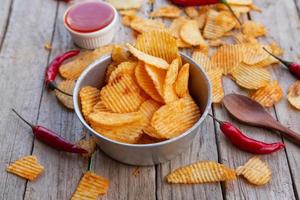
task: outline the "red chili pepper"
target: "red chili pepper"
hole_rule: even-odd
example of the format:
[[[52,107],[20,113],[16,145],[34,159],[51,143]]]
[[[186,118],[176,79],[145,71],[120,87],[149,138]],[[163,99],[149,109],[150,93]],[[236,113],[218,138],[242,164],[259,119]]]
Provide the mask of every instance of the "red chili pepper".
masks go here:
[[[237,128],[232,124],[228,122],[223,122],[217,119],[211,115],[209,113],[209,117],[210,116],[214,119],[220,124],[220,128],[224,135],[229,139],[231,143],[241,150],[255,154],[269,154],[277,151],[281,149],[285,146],[282,142],[270,143],[266,143],[252,139],[245,135]]]
[[[42,126],[37,125],[37,126],[32,125],[21,116],[13,109],[12,110],[13,112],[28,125],[32,128],[33,133],[37,139],[50,146],[58,150],[73,153],[78,153],[82,154],[83,153],[87,153],[87,151],[66,140],[52,131]]]
[[[270,52],[264,47],[263,48],[264,50],[272,56],[278,60],[289,69],[290,72],[298,79],[300,79],[300,65],[299,63],[286,61],[276,56]]]
[[[241,22],[234,12],[231,7],[226,0],[171,0],[171,2],[177,5],[185,7],[188,6],[194,6],[209,5],[221,3],[225,5],[236,19],[241,26]]]
[[[55,80],[56,76],[57,76],[59,68],[63,62],[67,59],[75,56],[79,54],[80,52],[80,50],[71,50],[61,54],[54,58],[48,66],[46,71],[45,78],[45,83],[46,87],[52,90],[57,90],[67,95],[71,96],[73,95],[68,94],[56,87]]]

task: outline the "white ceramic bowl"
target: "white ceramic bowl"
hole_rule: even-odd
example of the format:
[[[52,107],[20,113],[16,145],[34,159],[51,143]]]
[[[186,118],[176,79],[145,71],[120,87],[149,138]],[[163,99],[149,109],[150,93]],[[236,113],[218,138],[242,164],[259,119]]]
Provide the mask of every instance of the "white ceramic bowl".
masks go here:
[[[66,28],[71,35],[73,40],[75,44],[82,48],[89,49],[94,49],[108,44],[112,41],[115,34],[118,21],[118,14],[116,10],[113,6],[108,3],[102,1],[92,0],[90,1],[85,1],[74,4],[65,11],[63,19],[65,28]],[[102,29],[94,32],[86,33],[77,32],[73,30],[66,24],[66,20],[65,19],[66,15],[70,9],[79,4],[82,4],[87,2],[100,2],[109,5],[113,10],[114,14],[114,18],[112,22],[108,25]]]

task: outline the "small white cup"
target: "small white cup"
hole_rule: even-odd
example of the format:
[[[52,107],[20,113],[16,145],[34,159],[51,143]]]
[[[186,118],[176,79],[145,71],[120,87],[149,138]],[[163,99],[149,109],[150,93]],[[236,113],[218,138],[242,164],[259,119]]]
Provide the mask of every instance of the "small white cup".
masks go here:
[[[118,22],[118,14],[115,8],[111,5],[105,2],[101,1],[101,3],[107,4],[109,6],[113,9],[114,15],[113,21],[108,25],[100,30],[88,33],[85,33],[77,32],[71,29],[66,23],[65,17],[68,12],[72,7],[82,3],[85,3],[87,1],[83,2],[77,3],[70,7],[65,11],[63,19],[64,21],[64,25],[65,27],[71,35],[73,40],[75,44],[82,48],[89,49],[94,49],[108,44],[112,41],[115,34],[117,22]]]

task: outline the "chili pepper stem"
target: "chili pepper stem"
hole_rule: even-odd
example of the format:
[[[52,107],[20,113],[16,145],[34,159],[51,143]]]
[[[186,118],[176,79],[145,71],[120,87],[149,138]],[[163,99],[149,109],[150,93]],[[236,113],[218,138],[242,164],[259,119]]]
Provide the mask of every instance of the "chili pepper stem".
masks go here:
[[[34,128],[34,126],[26,120],[13,108],[12,107],[12,111],[24,122],[32,128]]]
[[[64,94],[72,97],[74,95],[65,92],[59,89],[56,85],[54,81],[49,83],[48,82],[47,87],[52,90],[56,90]]]
[[[93,153],[89,159],[88,166],[88,171],[91,171],[92,163],[92,159]]]
[[[222,3],[227,7],[234,17],[238,22],[241,26],[242,25],[241,21],[239,19],[236,14],[235,14],[233,10],[226,0],[221,0]]]
[[[208,114],[209,116],[214,119],[217,123],[222,124],[223,122],[216,118],[212,115],[209,113]]]
[[[273,57],[277,59],[278,60],[287,67],[289,68],[290,63],[280,58],[269,51],[264,47],[263,48],[264,50]]]

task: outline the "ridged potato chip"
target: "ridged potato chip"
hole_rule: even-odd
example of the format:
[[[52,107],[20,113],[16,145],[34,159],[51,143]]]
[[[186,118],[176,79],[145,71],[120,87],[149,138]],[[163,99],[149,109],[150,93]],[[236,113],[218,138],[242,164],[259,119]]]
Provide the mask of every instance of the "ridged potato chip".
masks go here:
[[[118,66],[114,63],[113,63],[109,64],[109,65],[106,70],[105,79],[106,84],[109,80],[109,78],[111,74],[117,67]]]
[[[252,5],[253,4],[253,0],[227,0],[225,1],[229,4],[236,5]]]
[[[103,102],[103,100],[102,102],[101,100],[97,102],[93,107],[92,113],[93,112],[110,112],[112,111],[108,109]]]
[[[215,103],[220,103],[222,100],[224,96],[224,92],[222,82],[222,70],[218,68],[216,68],[207,72],[207,74],[211,83],[212,89],[212,102]]]
[[[125,9],[139,9],[141,6],[143,1],[141,0],[120,0],[122,1],[118,0],[108,0],[109,3],[113,5],[116,9],[120,10]]]
[[[80,100],[81,104],[81,110],[85,119],[87,119],[88,115],[92,112],[93,108],[96,104],[96,103],[100,101],[100,90],[94,87],[90,86],[86,86],[82,88],[81,89],[79,93]]]
[[[158,92],[152,80],[145,69],[144,63],[140,62],[136,65],[135,72],[135,77],[139,86],[153,99],[158,102],[159,102],[163,103],[164,101],[160,94]]]
[[[299,110],[300,110],[300,81],[297,81],[295,82],[289,87],[288,92],[287,98],[290,104],[295,108]]]
[[[120,15],[125,16],[136,16],[136,15],[138,11],[137,9],[128,9],[126,10],[120,10],[119,13]]]
[[[130,52],[136,57],[140,60],[146,63],[147,64],[154,66],[158,68],[164,69],[168,69],[169,67],[169,66],[168,62],[161,58],[150,55],[143,52],[137,49],[128,43],[126,44]]]
[[[261,104],[262,106],[267,107],[271,107],[275,104],[280,101],[283,95],[283,92],[281,87],[277,81],[272,81],[274,82],[271,82],[265,86],[257,90],[250,95],[251,98]]]
[[[88,117],[91,123],[96,125],[99,126],[119,126],[128,124],[143,120],[143,115],[141,112],[121,113],[101,112],[97,111],[97,112],[90,113]]]
[[[263,36],[267,34],[267,31],[265,27],[261,23],[252,21],[247,21],[243,23],[242,27],[242,31],[244,35],[254,37],[258,37]]]
[[[168,183],[172,183],[193,184],[210,183],[214,182],[225,181],[235,180],[236,176],[235,171],[229,168],[222,164],[217,163],[213,161],[202,161],[196,163],[179,168],[167,175],[166,179]]]
[[[81,154],[83,157],[91,157],[94,152],[95,152],[97,147],[96,145],[96,141],[95,137],[91,136],[92,137],[82,139],[77,142],[76,145],[82,148],[87,151],[87,153]]]
[[[208,40],[208,43],[209,47],[219,47],[225,44],[222,40],[218,39],[214,39],[212,40]]]
[[[129,60],[129,54],[122,46],[116,45],[115,45],[113,49],[111,54],[112,60],[113,62],[117,64],[117,65],[121,63]]]
[[[259,157],[255,156],[250,159],[242,166],[238,167],[236,170],[237,175],[242,175],[251,183],[255,185],[263,185],[267,183],[271,180],[272,172],[267,163],[263,162]]]
[[[233,70],[232,75],[234,78],[237,84],[241,86],[242,87],[249,89],[258,89],[265,86],[269,83],[271,79],[271,75],[269,71],[263,68],[255,68],[242,63],[240,65]]]
[[[150,13],[150,17],[161,17],[172,18],[176,18],[180,16],[181,12],[182,12],[180,8],[177,7],[172,5],[167,5],[169,6],[163,6],[154,11]]]
[[[189,65],[190,64],[186,63],[181,68],[178,74],[175,84],[175,90],[178,97],[184,97],[189,95],[189,90],[188,86],[189,78]]]
[[[243,13],[243,14],[247,13],[251,11],[251,8],[249,6],[241,5],[231,5],[231,10],[232,8],[233,12],[237,14],[237,16],[238,16]],[[224,10],[229,11],[228,7],[224,4],[218,4],[215,6],[219,9],[217,10]]]
[[[235,33],[233,36],[236,43],[239,44],[258,44],[258,40],[254,37],[250,36],[247,36],[241,33]]]
[[[110,110],[114,112],[121,113],[132,112],[137,111],[140,105],[145,101],[145,97],[142,95],[142,91],[141,90],[130,75],[124,74],[124,75],[116,77],[113,82],[108,84],[104,87],[102,88],[100,93],[101,99],[106,107]]]
[[[176,38],[180,38],[180,30],[183,24],[185,24],[188,20],[187,18],[183,17],[179,17],[175,19],[174,19],[171,24],[169,28],[168,29],[168,30],[172,36]]]
[[[149,19],[146,19],[138,17],[134,17],[131,21],[130,23],[130,27],[134,30],[140,33],[142,33],[157,30],[166,30],[165,24],[161,22],[161,21]]]
[[[270,66],[270,65],[279,63],[279,61],[273,57],[272,56],[268,56],[268,57],[260,62],[259,62],[255,64],[251,65],[251,67],[258,68],[262,68]]]
[[[196,46],[207,46],[207,44],[203,38],[201,33],[198,27],[198,24],[196,20],[187,20],[182,26],[180,30],[180,36],[183,41],[191,45]]]
[[[274,55],[278,56],[282,56],[284,52],[282,48],[275,42],[274,41],[272,42],[268,45],[266,46],[267,50],[270,50]]]
[[[202,67],[203,67],[205,71],[209,71],[214,68],[215,68],[215,67],[211,61],[209,57],[201,52],[197,51],[194,51],[192,55],[192,59],[198,64]]]
[[[200,117],[200,112],[199,108],[196,104],[191,97],[187,96],[176,101],[174,101],[159,108],[154,114],[151,121],[151,124],[162,138],[173,138],[181,134],[190,128],[197,122]]]
[[[124,26],[126,26],[131,27],[131,23],[134,19],[139,18],[135,15],[125,15],[121,17],[121,21]]]
[[[166,75],[163,87],[163,98],[165,103],[168,103],[174,101],[178,99],[178,96],[176,95],[175,86],[175,82],[178,74],[179,64],[179,59],[177,58],[178,59],[174,59],[170,65],[170,66],[166,74]]]
[[[147,54],[163,59],[169,63],[170,63],[175,59],[179,57],[179,51],[177,46],[176,39],[173,38],[171,34],[165,31],[149,31],[138,36],[135,47],[141,51]]]
[[[263,48],[263,45],[259,44],[245,44],[244,47],[243,53],[244,53],[243,57],[243,61],[244,63],[249,65],[253,65],[257,63],[261,62],[266,59],[270,56]]]
[[[7,172],[14,174],[23,178],[27,179],[31,181],[35,180],[44,170],[44,167],[38,163],[37,157],[32,155],[28,156],[26,156],[19,159],[9,165],[6,169]]]
[[[109,78],[108,83],[112,83],[118,76],[125,74],[127,74],[133,77],[134,75],[135,66],[137,65],[137,62],[125,61],[127,62],[123,62],[119,64],[115,70],[113,70]]]
[[[60,92],[57,90],[55,90],[55,93],[58,100],[66,107],[73,110],[74,108],[73,100],[72,96],[69,96]],[[57,87],[61,90],[67,93],[68,94],[72,95],[75,85],[75,81],[73,80],[63,80],[57,84]]]
[[[80,75],[86,68],[86,67],[97,59],[103,56],[103,55],[111,53],[113,49],[114,45],[106,45],[108,46],[101,47],[92,51],[88,51],[80,53],[75,59],[62,65],[59,69],[59,72],[62,77],[66,79],[72,80],[76,80]]]
[[[97,199],[99,195],[103,195],[107,192],[109,185],[109,181],[103,177],[96,174],[90,171],[87,171],[83,176],[80,181],[77,187],[75,192],[71,198],[71,200],[95,200]]]
[[[187,7],[184,9],[184,10],[188,17],[189,16],[191,18],[197,18],[195,17],[199,16],[199,13],[197,9],[195,8],[197,7],[191,6]]]
[[[166,71],[162,69],[157,68],[153,66],[145,64],[145,69],[147,73],[152,80],[156,89],[160,95],[161,96],[163,97],[164,96],[163,91],[164,82],[166,75]]]

